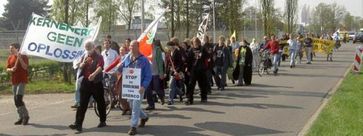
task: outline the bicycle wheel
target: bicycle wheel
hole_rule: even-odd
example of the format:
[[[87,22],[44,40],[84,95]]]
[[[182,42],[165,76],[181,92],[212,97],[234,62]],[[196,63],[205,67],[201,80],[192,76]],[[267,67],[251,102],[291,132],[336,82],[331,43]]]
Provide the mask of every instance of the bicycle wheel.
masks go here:
[[[112,102],[114,101],[113,96],[113,92],[109,90],[111,89],[109,88],[108,88],[104,90],[104,95],[106,110],[106,117],[109,114],[112,108]],[[97,116],[99,116],[98,108],[98,104],[96,103],[94,103],[94,109]]]
[[[258,74],[261,78],[262,76],[263,75],[265,70],[264,71],[265,65],[264,67],[264,62],[263,61],[261,62],[260,63],[258,67]]]

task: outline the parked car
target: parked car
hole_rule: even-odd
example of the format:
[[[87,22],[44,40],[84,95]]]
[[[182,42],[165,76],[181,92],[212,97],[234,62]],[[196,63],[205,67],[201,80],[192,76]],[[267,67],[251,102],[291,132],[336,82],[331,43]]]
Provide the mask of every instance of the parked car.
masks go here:
[[[358,42],[363,43],[363,32],[358,32],[355,36],[355,37],[353,41],[353,43],[354,43]]]
[[[354,40],[354,38],[356,34],[356,32],[352,31],[350,32],[349,33],[349,40]]]

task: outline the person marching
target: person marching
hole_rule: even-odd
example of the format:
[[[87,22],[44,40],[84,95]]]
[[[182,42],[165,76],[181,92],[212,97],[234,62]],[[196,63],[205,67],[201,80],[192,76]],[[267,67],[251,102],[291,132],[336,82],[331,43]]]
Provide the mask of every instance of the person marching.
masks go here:
[[[207,68],[204,64],[208,58],[207,56],[208,52],[201,46],[201,41],[196,37],[194,37],[191,51],[189,52],[187,61],[188,63],[187,73],[190,74],[190,79],[189,86],[187,92],[188,101],[184,104],[189,105],[193,104],[193,98],[195,86],[198,80],[198,84],[201,91],[201,102],[203,103],[207,102],[207,100],[208,86],[209,86],[206,73],[205,72]]]
[[[148,107],[146,107],[146,110],[154,110],[155,108],[155,101],[153,97],[153,91],[155,91],[161,101],[161,104],[164,105],[165,101],[165,94],[164,90],[162,86],[162,81],[164,78],[164,66],[162,55],[162,50],[161,43],[159,39],[155,39],[153,42],[152,46],[153,48],[152,53],[153,59],[152,57],[152,62],[151,66],[152,70],[152,79],[150,84],[145,93],[147,99]]]
[[[238,82],[237,86],[243,86],[243,84],[244,82],[247,86],[251,84],[252,78],[252,66],[253,58],[251,49],[248,47],[248,43],[244,40],[239,44],[242,45],[238,48],[237,53],[238,53],[236,63],[238,65],[237,72],[239,68]]]
[[[313,43],[313,41],[310,34],[307,34],[307,36],[304,41],[305,46],[306,50],[307,62],[307,64],[311,64],[312,58]]]
[[[232,56],[228,48],[225,44],[225,38],[222,36],[220,36],[218,45],[214,47],[213,52],[214,69],[215,75],[214,75],[217,87],[218,87],[218,90],[224,90],[226,81],[226,74],[228,67],[232,66]]]
[[[183,94],[182,90],[183,84],[182,78],[183,80],[183,73],[184,69],[183,68],[184,66],[183,55],[181,47],[179,45],[179,40],[176,38],[172,38],[170,42],[167,43],[170,49],[170,55],[171,55],[168,59],[170,65],[171,71],[170,90],[169,96],[168,105],[173,105],[174,103],[174,99],[178,94],[181,98]]]
[[[281,58],[279,56],[279,43],[276,39],[275,35],[273,35],[272,34],[271,39],[263,49],[262,51],[265,51],[263,50],[269,49],[271,54],[273,58],[273,70],[274,74],[277,74],[278,70],[278,62],[279,60],[277,59]]]
[[[130,52],[125,58],[118,70],[119,73],[122,73],[124,68],[132,68],[141,69],[141,85],[139,90],[140,98],[144,98],[143,96],[145,92],[145,90],[149,85],[152,79],[152,75],[151,66],[148,59],[143,55],[140,53],[139,48],[139,42],[135,40],[133,40],[130,44]],[[142,110],[141,105],[142,99],[137,100],[133,100],[129,99],[129,102],[132,108],[132,112],[130,122],[130,128],[128,132],[129,135],[134,135],[137,133],[136,129],[137,125],[138,127],[144,127],[149,118],[148,117],[144,111]],[[138,125],[139,120],[140,118],[140,122],[139,126]]]
[[[296,56],[295,58],[297,51],[297,43],[296,39],[292,36],[292,34],[289,35],[289,40],[286,42],[289,44],[289,48],[290,64],[290,68],[296,67],[295,66],[295,60]]]
[[[11,45],[10,43],[10,54],[7,60],[7,67],[6,71],[10,73],[11,75],[12,91],[13,89],[14,100],[17,111],[19,115],[19,119],[13,124],[18,125],[27,125],[29,120],[28,110],[27,109],[23,100],[24,93],[25,89],[25,86],[28,82],[28,57],[25,55],[20,54],[19,50],[20,48],[20,44],[16,43],[12,43]]]
[[[98,106],[97,106],[100,117],[100,122],[97,127],[101,128],[106,126],[106,107],[105,103],[103,86],[102,81],[102,71],[104,64],[103,57],[99,54],[96,53],[94,47],[95,46],[93,42],[86,42],[85,46],[86,54],[87,54],[82,60],[79,67],[82,71],[80,75],[84,77],[81,83],[80,90],[80,105],[77,109],[76,116],[74,124],[69,125],[70,128],[78,131],[75,133],[81,133],[82,131],[82,126],[90,97],[93,96],[93,97],[96,101]]]
[[[116,67],[118,68],[121,64],[122,61],[125,57],[127,53],[127,51],[126,46],[122,45],[119,50],[119,54],[120,54],[104,71],[105,73],[109,73],[110,71]],[[117,79],[115,85],[115,91],[114,89],[115,96],[119,96],[121,91],[121,89],[122,75],[116,72],[115,71],[114,75],[116,75]],[[120,98],[119,101],[121,105],[122,110],[122,114],[120,115],[124,115],[127,114],[127,111],[130,111],[129,115],[130,114],[131,116],[131,113],[129,104],[126,99]]]

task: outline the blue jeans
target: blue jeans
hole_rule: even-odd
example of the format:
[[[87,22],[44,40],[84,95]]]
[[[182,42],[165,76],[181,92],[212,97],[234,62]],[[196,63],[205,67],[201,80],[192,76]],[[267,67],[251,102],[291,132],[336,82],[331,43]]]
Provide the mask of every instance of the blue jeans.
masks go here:
[[[291,52],[289,53],[290,59],[290,66],[295,66],[295,61],[296,51],[294,50],[288,50]]]
[[[176,95],[180,95],[179,96],[183,95],[182,88],[183,83],[182,80],[177,80],[173,77],[172,76],[170,83],[170,90],[169,97],[169,101],[173,103],[174,101],[174,97],[175,99]]]
[[[224,88],[226,81],[226,68],[223,66],[216,66],[214,67],[215,75],[215,81],[218,88],[224,89]]]
[[[132,113],[131,117],[130,122],[131,127],[137,127],[138,125],[138,123],[141,117],[143,119],[147,118],[147,117],[146,113],[142,110],[141,105],[142,102],[141,99],[139,100],[128,100],[130,105],[131,108],[132,106]],[[140,97],[143,98],[143,96],[141,93]]]
[[[164,99],[165,95],[164,89],[163,89],[161,80],[159,75],[153,75],[152,78],[152,80],[147,90],[146,89],[146,94],[147,102],[150,107],[155,107],[155,102],[153,98],[153,91],[155,91],[160,99]]]
[[[311,53],[312,55],[312,47],[306,47],[307,63],[311,63],[312,58]]]
[[[278,68],[278,64],[280,57],[279,53],[275,54],[273,54],[273,71],[276,72],[277,72]]]

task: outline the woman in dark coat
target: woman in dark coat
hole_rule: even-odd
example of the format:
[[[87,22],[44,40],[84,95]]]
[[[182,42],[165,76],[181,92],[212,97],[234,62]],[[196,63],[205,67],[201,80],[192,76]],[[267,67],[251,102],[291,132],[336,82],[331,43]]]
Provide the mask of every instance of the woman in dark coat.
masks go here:
[[[241,47],[246,49],[245,63],[243,77],[245,84],[246,86],[251,85],[252,77],[252,70],[253,56],[252,52],[249,46],[246,46],[249,44],[245,41],[244,40],[245,44],[245,46],[241,46]]]
[[[247,86],[251,84],[252,78],[252,66],[253,58],[251,49],[248,46],[249,43],[245,41],[244,41],[239,45],[241,45],[238,50],[238,52],[236,64],[237,64],[235,69],[234,71],[234,75],[235,79],[238,79],[238,83],[237,86],[242,86],[244,81],[244,84]]]

